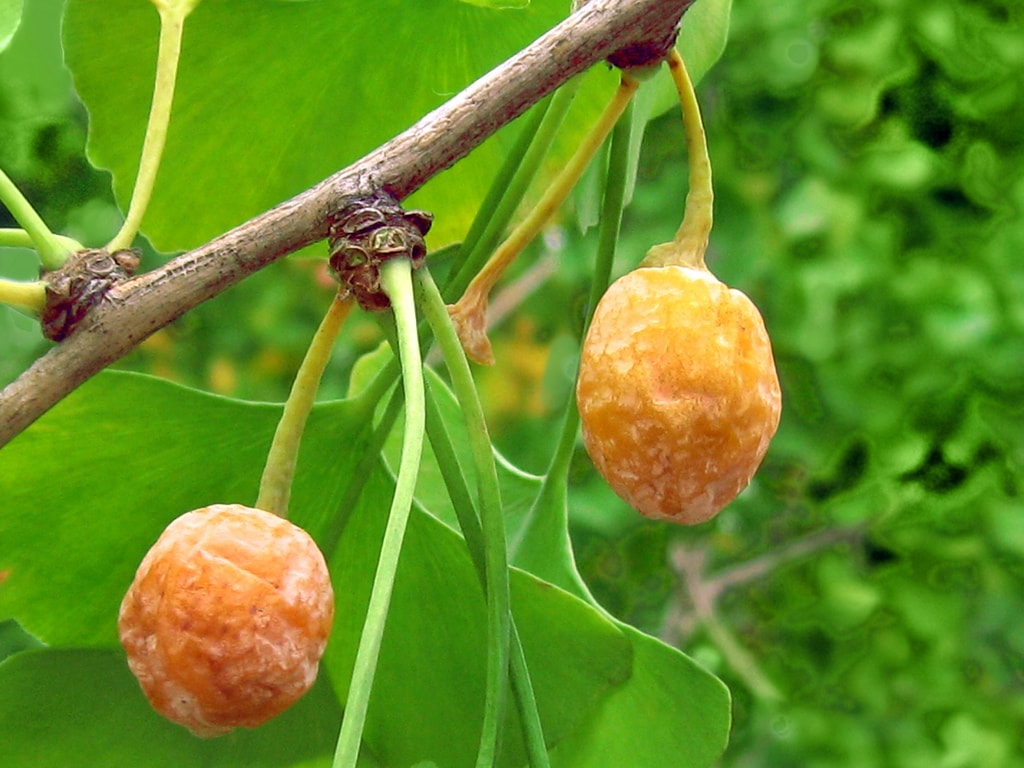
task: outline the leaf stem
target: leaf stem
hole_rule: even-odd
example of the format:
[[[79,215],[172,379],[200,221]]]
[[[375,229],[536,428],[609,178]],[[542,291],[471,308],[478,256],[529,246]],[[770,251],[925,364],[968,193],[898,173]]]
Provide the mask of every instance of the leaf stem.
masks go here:
[[[484,540],[477,511],[469,490],[467,481],[457,458],[453,444],[429,385],[427,386],[427,432],[447,490],[465,539],[468,551],[486,591],[486,560]],[[531,679],[514,616],[510,614],[510,662],[513,697],[519,713],[530,768],[549,768],[549,759]]]
[[[45,307],[46,287],[45,281],[39,281],[23,282],[0,278],[0,303],[9,305],[13,307],[30,313],[39,317]]]
[[[392,303],[397,333],[406,410],[401,456],[391,508],[356,657],[337,747],[332,764],[333,768],[352,768],[356,765],[371,692],[403,541],[411,509],[421,457],[425,424],[425,398],[422,368],[411,279],[411,263],[405,257],[387,260],[381,267],[381,284]]]
[[[442,351],[455,393],[465,416],[471,452],[476,472],[481,524],[484,546],[485,591],[487,596],[488,624],[487,685],[480,748],[477,758],[477,768],[489,768],[493,766],[499,750],[500,728],[503,717],[509,668],[511,611],[506,538],[500,490],[493,450],[483,411],[469,364],[445,307],[441,294],[426,268],[416,272],[416,285],[422,310]]]
[[[454,443],[442,416],[433,387],[428,380],[427,391],[426,430],[436,460],[441,471],[444,484],[464,538],[468,552],[480,576],[482,584],[486,590],[485,571],[485,548],[478,511],[469,488],[469,484],[455,450]]]
[[[36,248],[35,243],[30,234],[25,229],[0,228],[0,247]],[[84,246],[72,238],[56,234],[52,234],[53,238],[62,245],[67,253],[83,250]]]
[[[60,238],[53,234],[36,211],[5,172],[0,169],[0,200],[10,212],[14,218],[21,226],[28,239],[27,243],[17,234],[13,235],[19,245],[34,247],[45,270],[52,271],[62,266],[73,251],[81,248],[68,247],[73,242]],[[22,230],[2,230],[8,233],[18,233]]]
[[[459,296],[497,245],[502,234],[510,222],[549,151],[580,86],[581,78],[576,76],[537,106],[494,180],[462,245],[465,255],[458,271],[444,286],[444,296]]]
[[[530,768],[549,768],[550,762],[538,708],[525,654],[514,618],[511,616],[511,642],[510,649],[511,683],[515,701],[522,725],[525,746]]]
[[[192,2],[155,2],[160,18],[160,28],[153,96],[137,174],[125,220],[121,228],[107,246],[108,250],[113,251],[130,247],[140,227],[151,198],[166,141],[173,103],[185,19],[196,3]]]
[[[602,205],[598,239],[598,248],[590,290],[586,322],[588,326],[598,303],[610,281],[620,231],[626,191],[629,179],[629,147],[633,123],[632,110],[624,111],[613,132],[609,156],[609,163]],[[545,477],[545,485],[549,484],[551,478],[560,483],[566,478],[575,448],[579,419],[575,403],[571,400],[564,420],[559,442]]]
[[[361,457],[351,473],[350,481],[344,493],[328,523],[322,537],[324,551],[331,552],[335,550],[360,496],[376,465],[381,461],[381,453],[404,404],[401,388],[395,388],[387,401],[385,409],[378,422],[373,428],[362,449]],[[380,398],[364,398],[365,391],[356,397],[360,409],[364,409],[366,423],[372,422],[375,406]]]
[[[689,168],[689,188],[685,202],[684,218],[672,242],[653,246],[640,264],[651,267],[677,265],[705,268],[704,259],[713,223],[713,190],[711,164],[699,104],[684,61],[678,50],[674,48],[666,60],[679,96],[684,126]]]
[[[630,102],[639,85],[638,81],[624,72],[618,87],[598,120],[567,163],[548,187],[536,205],[526,217],[498,247],[485,265],[473,278],[460,299],[449,309],[467,352],[476,362],[487,364],[493,363],[493,355],[485,330],[487,305],[489,293],[514,259],[538,234],[566,199]]]
[[[630,150],[634,121],[634,111],[630,109],[624,112],[612,133],[608,164],[598,232],[598,246],[589,296],[586,325],[588,325],[599,301],[609,284],[616,254],[627,190],[630,183]]]
[[[339,294],[333,298],[321,323],[314,336],[297,373],[273,438],[261,480],[256,507],[287,518],[290,494],[301,438],[324,371],[330,359],[333,346],[341,329],[354,304],[353,298]]]
[[[560,568],[556,562],[531,562],[528,555],[532,550],[547,552],[549,548],[530,546],[533,540],[556,541],[567,550],[571,548],[568,532],[567,479],[572,458],[575,452],[579,427],[579,417],[574,398],[567,401],[557,445],[520,537],[512,546],[518,564],[581,597],[589,599],[588,589],[575,568]],[[612,133],[599,228],[598,247],[589,297],[586,325],[588,325],[598,302],[609,282],[615,257],[629,177],[629,149],[633,127],[633,110],[625,110]],[[560,510],[559,515],[552,515],[550,510]]]

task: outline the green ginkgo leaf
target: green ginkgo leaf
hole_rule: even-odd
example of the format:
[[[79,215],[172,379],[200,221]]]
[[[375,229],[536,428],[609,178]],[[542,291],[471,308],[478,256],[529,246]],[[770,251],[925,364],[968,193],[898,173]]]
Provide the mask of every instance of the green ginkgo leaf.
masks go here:
[[[727,743],[731,721],[729,692],[724,684],[682,653],[631,627],[622,627],[634,646],[634,674],[626,684],[613,691],[593,718],[552,751],[552,768],[605,768],[609,766],[629,766],[633,768],[661,768],[665,766],[685,766],[689,768],[710,768],[717,765]]]
[[[217,397],[146,376],[107,372],[84,384],[0,452],[0,574],[0,619],[12,618],[53,648],[96,648],[111,652],[123,664],[116,637],[117,608],[141,558],[167,523],[185,511],[219,501],[253,503],[267,449],[282,407]],[[407,532],[365,736],[382,765],[408,765],[415,756],[431,756],[444,765],[460,764],[475,751],[483,699],[486,641],[485,599],[465,545],[455,531],[428,514],[416,510]],[[329,558],[337,603],[335,625],[322,667],[343,701],[363,620],[394,483],[381,465],[370,477],[354,510],[338,507],[365,449],[369,413],[355,399],[317,404],[305,429],[292,495],[291,519],[312,533]],[[622,631],[591,606],[527,573],[512,573],[513,603],[547,736],[552,744],[569,735],[632,673],[632,647]],[[69,666],[47,678],[51,682],[63,675],[76,690],[67,699],[82,704],[92,673],[88,662],[61,657]],[[121,708],[135,706],[131,720],[151,717],[141,695],[111,703],[107,723],[122,720]],[[518,724],[508,723],[502,766],[522,764]],[[57,733],[64,710],[56,707],[37,727]],[[32,730],[18,735],[18,754],[31,754]],[[91,721],[85,733],[104,739],[104,727]],[[34,671],[20,692],[39,682]],[[342,528],[340,544],[326,532]],[[231,761],[211,760],[210,765],[232,765]],[[61,745],[53,755],[75,751]]]
[[[8,46],[21,22],[23,7],[23,0],[0,0],[0,53]]]
[[[154,195],[141,228],[159,250],[173,251],[196,246],[309,187],[379,146],[561,21],[569,9],[566,0],[498,1],[422,0],[255,2],[248,0],[205,0],[189,15],[185,27],[173,115]],[[152,4],[138,0],[68,0],[63,27],[66,60],[90,117],[88,153],[92,163],[112,171],[117,199],[125,209],[136,174],[152,90],[159,22]],[[409,201],[436,214],[430,245],[435,248],[461,238],[518,129],[514,123],[452,168],[431,181]],[[550,168],[561,165],[613,91],[618,75],[604,67],[596,67],[580,90],[551,159]],[[692,47],[694,76],[699,77],[718,56],[724,43],[729,0],[701,0],[702,11],[683,37],[701,41]],[[656,87],[672,90],[665,77]]]
[[[119,651],[44,649],[21,653],[0,664],[0,740],[5,768],[36,768],[59,765],[68,768],[170,768],[199,765],[238,768],[257,765],[267,768],[325,768],[329,765],[341,709],[329,685],[322,679],[291,710],[257,730],[240,729],[218,739],[198,739],[184,728],[164,719],[149,706]]]
[[[0,571],[7,577],[0,586],[0,618],[14,617],[30,632],[51,646],[114,647],[118,606],[144,553],[171,520],[192,509],[219,502],[253,504],[262,468],[281,409],[278,405],[248,403],[202,393],[147,376],[104,372],[83,385],[0,452]],[[319,405],[310,417],[291,505],[291,519],[320,541],[328,519],[333,517],[349,479],[345,469],[360,457],[362,417],[349,401]]]
[[[431,515],[417,512],[410,518],[375,679],[363,740],[384,766],[407,766],[424,757],[445,765],[471,765],[478,746],[484,699],[486,652],[486,606],[480,582],[462,539]],[[523,643],[546,739],[552,745],[567,737],[600,707],[605,698],[632,674],[632,648],[624,633],[594,609],[569,594],[521,571],[511,572],[512,609]],[[336,588],[337,616],[361,616],[366,609],[392,486],[390,476],[372,478],[330,564],[334,582],[346,584],[345,589]],[[323,663],[344,696],[360,632],[359,623],[337,623]],[[511,718],[503,735],[502,768],[515,768],[525,762],[518,723]]]

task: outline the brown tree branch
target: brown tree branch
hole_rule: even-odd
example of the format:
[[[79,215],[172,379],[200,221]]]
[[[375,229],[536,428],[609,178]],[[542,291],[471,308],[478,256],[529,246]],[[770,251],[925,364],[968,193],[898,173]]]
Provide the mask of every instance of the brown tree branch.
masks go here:
[[[718,602],[725,591],[770,575],[791,562],[843,543],[858,542],[863,536],[864,531],[862,525],[825,530],[809,535],[759,557],[711,575],[707,571],[707,552],[700,547],[690,547],[681,542],[672,548],[669,565],[676,575],[679,589],[670,604],[661,637],[668,643],[684,649],[688,636],[699,626],[703,626],[736,675],[759,697],[769,701],[782,699],[782,695],[765,673],[761,670],[756,658],[740,641],[719,615]]]
[[[310,189],[155,270],[115,286],[105,302],[93,309],[71,337],[52,349],[0,393],[0,448],[84,381],[124,355],[152,333],[276,259],[327,236],[327,215],[353,196],[367,195],[383,188],[402,200],[560,85],[619,50],[669,34],[693,0],[593,0],[562,23],[388,143]]]

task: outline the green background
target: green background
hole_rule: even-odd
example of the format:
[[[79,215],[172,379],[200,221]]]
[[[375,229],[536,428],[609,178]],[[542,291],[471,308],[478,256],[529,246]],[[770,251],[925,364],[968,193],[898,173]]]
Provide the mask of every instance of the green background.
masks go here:
[[[613,615],[683,649],[724,680],[733,694],[733,729],[722,766],[923,766],[996,768],[1016,765],[1024,748],[1024,272],[1024,10],[1015,2],[813,1],[801,4],[739,2],[733,7],[728,48],[699,87],[715,172],[717,203],[709,263],[721,278],[747,292],[761,308],[776,348],[785,401],[781,429],[753,486],[712,523],[692,530],[642,522],[605,488],[580,449],[569,497],[577,560],[595,596]],[[281,401],[330,290],[317,260],[290,259],[269,268],[157,334],[118,366],[235,397]],[[518,283],[520,303],[495,330],[496,368],[477,372],[497,445],[517,464],[532,472],[543,469],[560,407],[569,392],[595,239],[569,210],[518,272],[541,283],[528,292]],[[19,35],[0,59],[0,161],[54,229],[91,243],[110,237],[119,223],[109,176],[84,160],[86,117],[60,67],[55,1],[30,1]],[[649,125],[633,202],[626,215],[617,269],[624,272],[654,243],[669,238],[677,225],[686,184],[678,118],[669,114]],[[0,309],[0,384],[12,379],[47,347],[31,320]],[[380,341],[374,322],[353,323],[327,374],[324,397],[344,394],[353,361]],[[0,275],[32,277],[32,254],[0,251]],[[8,625],[1,625],[0,643],[28,643]],[[165,258],[150,250],[148,267]]]

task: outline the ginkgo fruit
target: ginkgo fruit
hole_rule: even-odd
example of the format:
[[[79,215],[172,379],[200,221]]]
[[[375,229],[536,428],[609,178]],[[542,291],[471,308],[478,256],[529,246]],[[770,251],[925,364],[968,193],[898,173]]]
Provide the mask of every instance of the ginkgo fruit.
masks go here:
[[[577,385],[577,398],[585,445],[597,469],[617,494],[644,516],[687,524],[702,523],[715,515],[750,483],[778,426],[781,410],[781,393],[769,337],[758,309],[741,291],[728,288],[703,267],[663,266],[638,268],[615,281],[600,300],[584,341]]]
[[[240,505],[215,505],[186,513],[170,523],[142,561],[120,608],[118,628],[130,667],[155,710],[201,737],[221,735],[235,728],[259,726],[294,704],[313,685],[333,621],[334,597],[325,560],[313,540],[303,529],[272,513]]]

